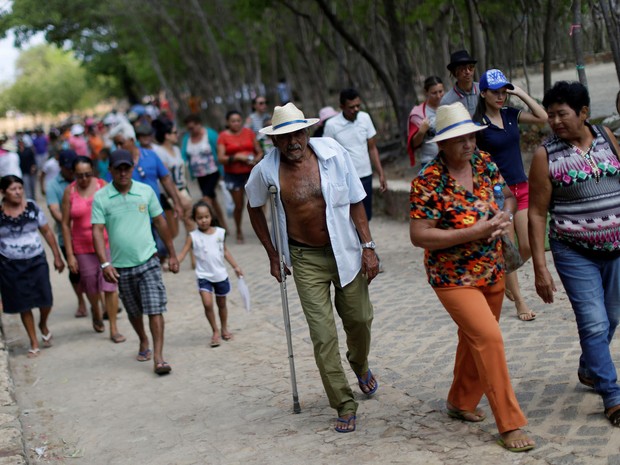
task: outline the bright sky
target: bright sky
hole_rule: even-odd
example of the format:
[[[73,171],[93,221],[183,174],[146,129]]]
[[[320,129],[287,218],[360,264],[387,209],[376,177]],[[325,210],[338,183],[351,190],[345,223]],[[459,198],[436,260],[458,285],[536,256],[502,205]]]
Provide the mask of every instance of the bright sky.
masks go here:
[[[0,83],[11,82],[15,79],[15,63],[20,53],[20,49],[15,48],[14,43],[14,36],[11,30],[9,31],[6,38],[0,40],[0,63],[2,64],[0,67]],[[28,48],[34,45],[37,45],[44,42],[44,38],[42,34],[36,34],[24,48]]]

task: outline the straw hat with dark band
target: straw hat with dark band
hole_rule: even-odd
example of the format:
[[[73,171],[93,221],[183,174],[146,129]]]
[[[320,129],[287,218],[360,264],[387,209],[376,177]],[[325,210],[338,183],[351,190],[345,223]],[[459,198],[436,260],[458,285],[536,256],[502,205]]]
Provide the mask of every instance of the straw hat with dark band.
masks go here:
[[[279,135],[294,132],[311,126],[319,122],[319,118],[305,118],[303,112],[296,107],[293,103],[288,103],[283,106],[276,106],[272,118],[272,125],[261,129],[259,132],[268,135]]]
[[[453,104],[440,106],[437,110],[435,123],[436,131],[436,136],[427,142],[438,142],[479,131],[484,129],[488,126],[474,123],[468,111],[461,102],[457,102]]]

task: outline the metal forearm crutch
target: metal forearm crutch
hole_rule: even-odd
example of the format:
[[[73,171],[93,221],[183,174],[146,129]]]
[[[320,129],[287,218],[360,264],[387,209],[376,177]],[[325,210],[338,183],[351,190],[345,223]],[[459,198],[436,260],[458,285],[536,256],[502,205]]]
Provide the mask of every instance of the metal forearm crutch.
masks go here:
[[[285,260],[283,254],[282,239],[280,235],[280,229],[277,216],[276,201],[278,190],[276,186],[273,185],[268,188],[271,195],[271,208],[272,230],[275,237],[275,243],[279,261],[281,281],[280,286],[283,316],[288,348],[288,354],[290,369],[293,400],[293,409],[294,413],[301,413],[300,403],[299,405],[295,370],[289,311],[286,283]]]

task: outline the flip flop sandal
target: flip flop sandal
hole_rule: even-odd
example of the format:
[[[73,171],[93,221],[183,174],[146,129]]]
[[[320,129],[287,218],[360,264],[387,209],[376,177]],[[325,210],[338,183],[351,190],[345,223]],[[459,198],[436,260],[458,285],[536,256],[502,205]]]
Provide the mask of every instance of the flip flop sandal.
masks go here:
[[[93,323],[93,328],[97,333],[101,333],[105,331],[105,326],[102,320],[94,320]]]
[[[170,373],[171,371],[171,367],[167,362],[163,361],[161,362],[155,363],[154,370],[154,372],[158,375],[165,375]]]
[[[53,344],[52,341],[53,336],[51,331],[48,330],[48,334],[46,335],[42,335],[43,346],[46,348],[52,347]]]
[[[505,443],[503,439],[502,440],[501,438],[497,440],[497,444],[509,451],[518,453],[519,452],[523,452],[531,450],[535,448],[535,445],[529,445],[521,447],[510,447]],[[516,439],[515,440],[528,438],[526,437],[528,436],[524,436]]]
[[[339,426],[338,425],[335,427],[335,431],[341,433],[347,433],[354,432],[356,428],[356,415],[354,415],[347,419],[339,417],[336,422],[344,423],[346,425],[345,427]],[[353,428],[350,428],[351,424],[352,421],[353,423]]]
[[[368,369],[365,379],[356,374],[358,380],[358,384],[362,393],[369,397],[373,395],[377,391],[379,384],[375,378],[375,387],[371,389],[369,384],[374,377],[370,369]],[[364,390],[365,386],[368,390]]]
[[[449,417],[457,419],[462,421],[473,422],[480,422],[486,419],[486,414],[482,410],[478,409],[475,411],[469,411],[454,409],[447,409],[447,414]],[[478,419],[475,419],[471,416],[478,417]]]
[[[605,415],[612,425],[616,427],[620,427],[620,409],[618,409],[611,413],[607,413],[610,409],[606,409],[605,411]]]
[[[29,349],[26,357],[30,359],[38,357],[40,354],[40,349],[38,348],[34,349]]]
[[[109,338],[115,343],[121,343],[126,341],[126,339],[122,334],[118,333],[117,333],[113,335]]]
[[[152,353],[150,349],[146,349],[145,351],[138,352],[138,355],[136,356],[136,360],[140,362],[143,362],[150,361],[152,357]]]

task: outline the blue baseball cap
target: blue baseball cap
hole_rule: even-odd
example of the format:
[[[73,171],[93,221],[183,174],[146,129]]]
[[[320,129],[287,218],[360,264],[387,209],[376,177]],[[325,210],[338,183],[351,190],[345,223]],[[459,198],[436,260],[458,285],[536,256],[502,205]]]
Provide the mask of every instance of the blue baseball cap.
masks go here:
[[[480,91],[484,91],[488,89],[495,90],[505,87],[511,90],[514,90],[514,86],[509,82],[504,74],[500,70],[496,69],[490,69],[485,72],[481,77],[479,84]]]
[[[59,151],[58,163],[60,167],[69,169],[73,169],[73,164],[77,157],[77,155],[74,150],[69,149]]]

